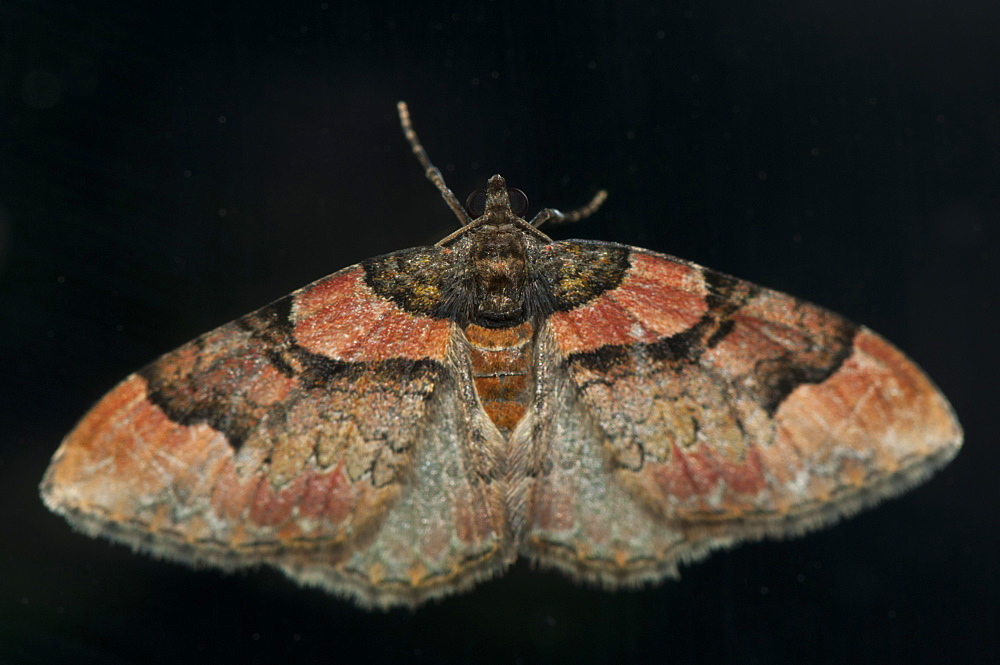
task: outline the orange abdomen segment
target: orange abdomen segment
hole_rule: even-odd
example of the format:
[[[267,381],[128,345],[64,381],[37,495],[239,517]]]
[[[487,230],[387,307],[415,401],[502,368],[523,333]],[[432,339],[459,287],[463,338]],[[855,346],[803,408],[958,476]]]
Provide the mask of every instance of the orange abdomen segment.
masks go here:
[[[504,436],[508,437],[523,417],[531,401],[534,385],[532,369],[533,327],[528,321],[512,328],[498,329],[485,328],[471,324],[464,329],[465,336],[469,344],[475,387],[486,412]]]

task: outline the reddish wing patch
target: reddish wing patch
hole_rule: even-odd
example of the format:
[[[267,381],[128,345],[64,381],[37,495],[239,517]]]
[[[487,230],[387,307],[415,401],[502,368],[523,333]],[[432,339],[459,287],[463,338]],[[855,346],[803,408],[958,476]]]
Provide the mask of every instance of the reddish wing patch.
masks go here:
[[[617,288],[604,292],[588,303],[572,310],[556,312],[550,319],[550,325],[561,352],[566,355],[597,350],[603,347],[636,343],[648,343],[688,330],[698,322],[707,309],[705,298],[708,292],[700,271],[680,262],[667,262],[648,255],[635,253],[623,282]]]
[[[451,323],[447,320],[407,313],[390,301],[376,295],[365,282],[364,268],[357,267],[321,281],[297,294],[293,307],[294,337],[299,345],[311,352],[339,360],[367,362],[399,358],[443,361],[449,339]]]
[[[263,469],[250,473],[237,473],[233,450],[224,435],[206,424],[179,426],[149,401],[145,379],[134,374],[99,403],[66,439],[46,477],[47,500],[69,516],[82,518],[81,526],[90,531],[103,530],[106,525],[118,525],[118,537],[187,559],[185,546],[202,548],[200,557],[207,560],[248,558],[249,563],[262,554],[284,547],[344,539],[346,517],[372,515],[372,504],[389,497],[369,484],[350,482],[339,469],[301,469],[295,481],[276,487]],[[320,483],[326,487],[324,500],[317,503],[310,488]],[[155,546],[149,538],[162,538]]]

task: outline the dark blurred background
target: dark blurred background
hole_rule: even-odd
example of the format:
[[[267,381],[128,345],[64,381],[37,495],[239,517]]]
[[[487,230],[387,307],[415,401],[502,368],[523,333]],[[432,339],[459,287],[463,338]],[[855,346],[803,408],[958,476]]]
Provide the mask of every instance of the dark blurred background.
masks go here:
[[[998,554],[997,240],[1000,211],[1000,13],[996,2],[890,1],[469,3],[175,2],[154,9],[135,3],[6,0],[0,7],[0,522],[0,663],[362,662],[885,663],[1000,662]],[[435,241],[455,228],[454,219],[420,171],[399,131],[394,104],[407,99],[425,146],[461,199],[497,171],[528,194],[533,207],[573,208],[604,187],[611,196],[599,215],[552,235],[619,241],[671,253],[823,304],[881,332],[918,361],[950,397],[966,429],[967,443],[957,459],[923,487],[835,527],[797,540],[744,546],[685,569],[680,582],[611,595],[523,565],[469,593],[418,610],[370,614],[315,590],[302,590],[272,570],[230,576],[163,563],[78,534],[40,505],[36,485],[61,438],[92,403],[127,374],[183,341],[366,256]]]

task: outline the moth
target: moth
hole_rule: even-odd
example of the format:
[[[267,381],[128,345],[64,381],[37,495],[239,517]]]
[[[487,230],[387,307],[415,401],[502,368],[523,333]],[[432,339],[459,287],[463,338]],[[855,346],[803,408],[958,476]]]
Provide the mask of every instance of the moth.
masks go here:
[[[268,564],[304,585],[314,585],[368,607],[416,606],[502,573],[518,556],[610,590],[676,577],[679,565],[743,540],[792,536],[820,527],[915,485],[958,453],[963,434],[947,400],[916,365],[876,333],[817,306],[664,254],[613,243],[578,240],[553,241],[538,229],[545,223],[571,222],[596,212],[606,193],[571,213],[546,208],[526,222],[527,198],[496,174],[462,206],[428,158],[400,101],[399,118],[412,151],[462,226],[434,246],[403,249],[341,270],[190,342],[131,375],[98,402],[61,444],[40,486],[44,504],[87,535],[108,537],[159,557],[226,570]]]

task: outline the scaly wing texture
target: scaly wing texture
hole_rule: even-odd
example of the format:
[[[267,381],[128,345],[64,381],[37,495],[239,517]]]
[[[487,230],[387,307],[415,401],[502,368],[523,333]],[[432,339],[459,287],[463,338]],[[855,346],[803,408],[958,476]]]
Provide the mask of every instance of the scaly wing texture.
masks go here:
[[[499,436],[477,403],[450,321],[407,313],[368,288],[364,268],[355,266],[330,276],[264,308],[194,340],[133,375],[104,397],[63,442],[42,483],[45,504],[91,535],[103,535],[168,558],[229,568],[264,563],[275,565],[303,583],[315,584],[370,605],[411,605],[498,572],[511,559],[501,501],[485,480],[493,462],[464,443],[470,440],[489,442]]]
[[[630,264],[620,284],[580,307],[554,313],[539,336],[539,366],[552,368],[540,378],[539,393],[550,394],[515,434],[524,446],[533,446],[536,480],[531,492],[522,554],[610,587],[675,575],[678,563],[741,540],[797,534],[825,524],[914,485],[956,454],[963,436],[949,404],[917,366],[875,333],[811,304],[667,256],[624,247]],[[570,240],[566,245],[587,247],[594,244]]]

